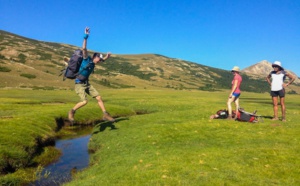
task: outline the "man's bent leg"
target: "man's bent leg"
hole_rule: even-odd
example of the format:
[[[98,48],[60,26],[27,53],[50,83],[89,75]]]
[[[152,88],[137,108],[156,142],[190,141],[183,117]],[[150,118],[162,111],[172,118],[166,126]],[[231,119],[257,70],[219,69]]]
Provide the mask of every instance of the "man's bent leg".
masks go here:
[[[108,112],[106,112],[106,107],[105,109],[104,103],[101,97],[102,96],[97,96],[95,97],[97,101],[99,106],[101,109],[103,113],[103,120],[107,120],[111,122],[113,122],[116,120],[110,116]]]
[[[86,100],[81,102],[80,102],[75,105],[69,112],[68,114],[68,118],[70,121],[74,121],[74,119],[75,111],[87,104],[88,101]]]
[[[75,91],[80,98],[81,102],[78,102],[68,113],[68,119],[72,122],[74,121],[74,117],[75,111],[82,107],[88,103],[87,99],[86,88],[87,90],[87,85],[85,84],[75,84]]]
[[[101,97],[101,95],[100,97],[99,95],[95,97],[97,101],[98,105],[101,109],[103,113],[106,112],[106,107],[105,109],[104,103]]]

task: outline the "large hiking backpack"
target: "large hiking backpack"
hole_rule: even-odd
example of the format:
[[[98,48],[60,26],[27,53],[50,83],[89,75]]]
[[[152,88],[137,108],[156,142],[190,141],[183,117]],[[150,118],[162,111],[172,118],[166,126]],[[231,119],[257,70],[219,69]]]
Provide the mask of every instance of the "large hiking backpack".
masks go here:
[[[224,109],[222,110],[218,110],[216,113],[217,117],[215,118],[220,119],[226,119],[228,116],[228,111]]]
[[[237,120],[240,121],[251,122],[255,123],[258,122],[259,116],[256,115],[256,111],[255,111],[252,113],[246,112],[243,108],[239,108],[238,111],[237,116]]]
[[[76,50],[75,50],[70,59],[68,62],[68,66],[64,69],[63,69],[61,74],[60,75],[64,74],[63,80],[65,80],[67,78],[71,79],[75,79],[78,74],[79,69],[81,65],[83,59],[83,55],[82,50],[78,49]]]
[[[212,116],[214,116],[213,119],[227,119],[229,114],[228,115],[228,110],[226,109],[220,109],[222,110],[218,110],[215,115]],[[234,118],[236,114],[236,112],[234,111],[232,111],[232,117]]]

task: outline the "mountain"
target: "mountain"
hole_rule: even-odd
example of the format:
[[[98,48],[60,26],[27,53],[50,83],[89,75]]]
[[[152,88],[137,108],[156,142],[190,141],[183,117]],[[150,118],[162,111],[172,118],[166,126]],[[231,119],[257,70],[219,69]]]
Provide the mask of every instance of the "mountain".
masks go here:
[[[213,91],[221,89],[230,89],[232,78],[232,74],[228,71],[203,65],[156,54],[122,55],[114,55],[105,62],[96,66],[95,71],[90,80],[94,86],[110,88],[140,88],[144,89],[163,88],[182,90],[202,90]],[[24,37],[0,30],[0,88],[11,88],[46,89],[64,89],[68,90],[74,88],[74,84],[72,80],[62,81],[62,76],[58,76],[60,72],[65,66],[63,58],[68,57],[79,47],[66,44],[39,41]],[[265,80],[266,79],[253,77],[246,73],[242,74],[243,78],[242,90],[254,92],[269,92],[269,87]],[[289,91],[300,93],[300,87],[297,85],[289,86]],[[91,54],[96,51],[88,51]]]
[[[248,67],[242,70],[242,72],[250,75],[254,75],[257,76],[257,75],[262,77],[266,77],[273,69],[272,68],[271,63],[266,60],[264,60],[258,63]]]
[[[272,64],[273,63],[266,61],[268,60],[264,60],[260,62],[246,68],[242,70],[242,72],[247,74],[247,75],[255,77],[264,78],[272,71],[273,71]],[[296,77],[296,81],[295,79],[294,83],[299,84],[300,84],[300,80],[298,76],[297,78],[297,75],[291,71],[287,69],[284,70],[291,74],[295,77]]]

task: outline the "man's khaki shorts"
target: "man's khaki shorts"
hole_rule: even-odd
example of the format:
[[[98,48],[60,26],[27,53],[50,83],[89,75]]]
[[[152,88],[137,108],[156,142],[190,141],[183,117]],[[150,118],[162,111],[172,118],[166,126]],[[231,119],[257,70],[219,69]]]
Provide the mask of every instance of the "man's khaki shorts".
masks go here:
[[[89,95],[94,98],[100,95],[99,94],[98,92],[92,85],[88,84],[75,84],[75,91],[80,98],[81,101],[83,101],[87,100],[87,95]]]

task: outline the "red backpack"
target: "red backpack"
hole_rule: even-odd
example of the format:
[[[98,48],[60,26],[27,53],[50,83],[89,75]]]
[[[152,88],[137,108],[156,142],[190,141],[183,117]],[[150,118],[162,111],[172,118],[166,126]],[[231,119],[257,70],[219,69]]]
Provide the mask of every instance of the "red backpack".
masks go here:
[[[238,121],[253,122],[258,122],[258,116],[256,115],[256,111],[255,111],[252,113],[246,112],[243,108],[239,108],[237,114],[237,119]]]

